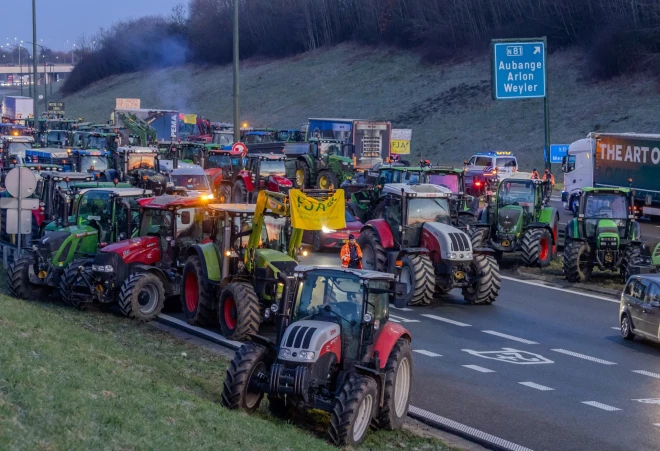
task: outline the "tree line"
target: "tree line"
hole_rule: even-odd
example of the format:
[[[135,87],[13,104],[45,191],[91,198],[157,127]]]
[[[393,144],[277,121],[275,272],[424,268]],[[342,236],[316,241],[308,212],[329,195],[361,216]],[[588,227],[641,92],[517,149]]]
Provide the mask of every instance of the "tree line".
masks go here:
[[[391,45],[420,52],[428,62],[440,62],[468,52],[483,52],[492,38],[548,36],[549,51],[576,45],[584,48],[587,58],[587,78],[604,79],[632,72],[659,72],[660,38],[660,2],[653,0],[239,0],[240,58],[255,56],[283,57],[349,41],[370,45]],[[92,48],[81,43],[80,61],[63,87],[64,93],[71,93],[105,77],[122,73],[189,63],[206,64],[226,64],[232,61],[233,0],[190,0],[188,4],[175,7],[169,17],[149,17],[118,23],[94,37],[97,44]]]

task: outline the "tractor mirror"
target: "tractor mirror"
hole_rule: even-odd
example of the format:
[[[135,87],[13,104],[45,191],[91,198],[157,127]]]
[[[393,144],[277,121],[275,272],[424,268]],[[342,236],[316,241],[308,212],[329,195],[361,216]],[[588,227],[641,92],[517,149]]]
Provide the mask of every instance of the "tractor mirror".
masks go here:
[[[191,215],[189,211],[185,211],[181,213],[181,221],[183,225],[187,225],[190,224],[191,220]]]

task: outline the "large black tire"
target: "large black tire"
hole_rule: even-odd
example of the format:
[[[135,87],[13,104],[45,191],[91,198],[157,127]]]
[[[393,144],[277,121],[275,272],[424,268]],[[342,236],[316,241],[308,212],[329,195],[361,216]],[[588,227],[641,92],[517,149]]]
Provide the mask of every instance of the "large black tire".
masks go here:
[[[629,264],[636,264],[642,256],[642,249],[641,245],[635,244],[630,244],[626,249],[623,257],[621,262],[620,271],[621,276],[626,282],[630,274]]]
[[[237,180],[233,187],[232,194],[232,203],[247,203],[247,194],[248,194],[246,186],[242,180]]]
[[[457,227],[461,229],[466,229],[468,225],[469,226],[476,222],[476,219],[474,215],[470,214],[459,214],[458,217],[457,223]]]
[[[228,409],[241,409],[251,412],[257,409],[263,397],[263,392],[256,392],[250,391],[250,379],[259,372],[267,370],[268,362],[268,352],[266,348],[255,343],[247,343],[238,349],[227,370],[221,398],[221,404]]]
[[[311,181],[311,177],[309,168],[306,163],[302,161],[298,161],[296,169],[296,177],[294,177],[294,183],[296,188],[301,189],[307,188]],[[302,175],[302,183],[300,183],[299,176]]]
[[[587,282],[591,276],[593,268],[590,259],[591,251],[589,245],[583,241],[569,240],[565,246],[563,257],[563,271],[566,278],[569,282]],[[579,262],[582,258],[582,263]]]
[[[522,261],[525,266],[533,266],[546,267],[552,262],[552,234],[546,229],[528,229],[523,236],[521,246],[521,257]]]
[[[118,304],[121,312],[124,316],[147,322],[156,318],[163,308],[165,300],[165,294],[163,285],[161,281],[155,274],[147,273],[138,273],[130,275],[122,284],[118,300]]]
[[[60,280],[59,286],[58,288],[61,299],[66,303],[80,310],[86,310],[87,307],[92,300],[91,292],[88,299],[86,299],[79,293],[72,295],[72,287],[76,284],[79,279],[80,269],[81,265],[83,267],[82,272],[90,268],[92,264],[92,260],[87,258],[72,261],[66,268]]]
[[[234,282],[227,285],[221,292],[218,310],[218,319],[223,335],[228,338],[235,340],[246,340],[250,334],[257,334],[260,323],[260,307],[258,298],[253,287],[249,283],[243,282]]]
[[[496,260],[493,256],[486,254],[478,254],[473,257],[471,272],[475,273],[479,278],[474,284],[468,287],[464,287],[462,291],[465,301],[471,304],[490,304],[495,301],[499,293],[501,282],[499,267]]]
[[[191,255],[186,262],[182,274],[182,284],[180,297],[181,301],[181,307],[187,322],[192,325],[208,326],[214,323],[215,315],[213,311],[213,304],[212,293],[210,293],[203,277],[204,273],[200,259],[197,255]]]
[[[387,269],[386,253],[377,234],[374,230],[369,229],[362,232],[357,240],[363,254],[363,269],[385,272]]]
[[[322,171],[317,175],[316,184],[317,189],[335,189],[339,187],[339,182],[337,177],[332,171],[327,170],[326,171]]]
[[[376,423],[379,427],[388,430],[394,430],[402,427],[407,415],[412,384],[413,367],[411,346],[409,341],[403,338],[399,338],[395,344],[388,358],[385,368],[386,375],[385,378],[383,406],[377,414]]]
[[[10,264],[8,271],[8,282],[10,293],[15,297],[26,300],[42,300],[46,298],[51,288],[45,285],[39,285],[31,283],[29,279],[30,272],[37,273],[36,260],[32,255],[22,257]]]
[[[223,203],[231,203],[232,201],[232,189],[231,185],[223,183],[219,186],[218,191],[218,202]]]
[[[487,240],[488,234],[488,230],[485,228],[472,228],[470,234],[471,243],[473,248],[480,248],[484,247]]]
[[[371,421],[378,406],[378,395],[376,382],[371,378],[351,373],[347,378],[339,394],[335,399],[334,407],[331,413],[331,419],[328,432],[331,440],[336,446],[357,446],[362,442],[368,432]]]
[[[430,304],[433,298],[435,286],[435,273],[432,262],[428,256],[423,254],[415,254],[413,255],[406,255],[401,259],[402,265],[400,280],[408,286],[408,291],[402,296],[408,305],[420,305]]]

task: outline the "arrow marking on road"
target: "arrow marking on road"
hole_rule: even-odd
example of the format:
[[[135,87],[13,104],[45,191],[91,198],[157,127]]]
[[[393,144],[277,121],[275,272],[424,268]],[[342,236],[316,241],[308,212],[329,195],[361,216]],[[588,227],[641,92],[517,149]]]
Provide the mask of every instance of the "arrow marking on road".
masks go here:
[[[531,382],[519,382],[519,384],[542,391],[554,391],[554,389],[549,387],[538,384]]]
[[[451,324],[462,327],[471,327],[471,325],[439,316],[428,314],[422,314],[421,316]]]
[[[635,373],[643,375],[660,379],[660,374],[642,370],[632,370],[633,373]]]
[[[423,350],[413,350],[413,352],[417,352],[417,353],[431,357],[441,357],[442,355],[434,353],[429,351]]]
[[[412,323],[413,322],[420,322],[419,320],[411,319],[409,319],[390,314],[390,319],[392,319],[396,322]]]
[[[528,344],[537,344],[539,343],[529,340],[502,333],[490,330],[484,330],[481,332],[493,335],[523,343]]]
[[[483,373],[494,373],[495,371],[479,366],[475,365],[462,365],[463,367],[477,371]]]
[[[410,308],[402,308],[396,307],[392,304],[389,304],[389,308],[397,310],[406,312],[410,312],[414,310]]]
[[[581,403],[584,404],[604,410],[609,411],[617,411],[621,410],[621,409],[604,404],[594,401],[587,401]]]
[[[468,349],[461,349],[465,352],[479,357],[510,363],[523,365],[540,364],[552,364],[554,362],[538,354],[532,353],[527,351],[523,351],[510,348],[502,348],[502,350],[496,351],[476,351]]]
[[[617,363],[605,360],[574,352],[562,349],[552,349],[552,351],[579,358],[601,364],[608,365],[616,365]]]
[[[500,276],[501,279],[503,279],[544,288],[557,291],[564,292],[579,296],[589,297],[602,300],[619,304],[621,300],[616,300],[611,298],[579,292],[570,289],[566,289],[555,287],[550,286],[540,283],[531,281],[516,279],[511,277],[505,276]]]

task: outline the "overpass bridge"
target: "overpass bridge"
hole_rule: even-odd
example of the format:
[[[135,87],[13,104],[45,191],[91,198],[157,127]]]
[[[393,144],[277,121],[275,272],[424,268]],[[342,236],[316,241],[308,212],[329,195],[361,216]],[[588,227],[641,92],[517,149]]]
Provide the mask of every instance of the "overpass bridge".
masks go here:
[[[18,65],[10,65],[0,66],[0,75],[14,75],[19,76],[22,72],[24,76],[32,73],[32,65],[23,64],[22,68]],[[63,74],[72,72],[74,65],[58,64],[50,66],[48,65],[44,66],[43,64],[37,66],[37,72],[42,75],[44,71],[50,74]]]

